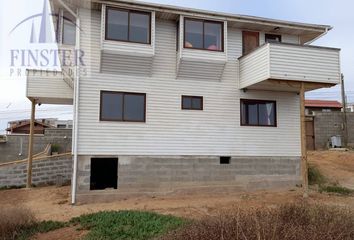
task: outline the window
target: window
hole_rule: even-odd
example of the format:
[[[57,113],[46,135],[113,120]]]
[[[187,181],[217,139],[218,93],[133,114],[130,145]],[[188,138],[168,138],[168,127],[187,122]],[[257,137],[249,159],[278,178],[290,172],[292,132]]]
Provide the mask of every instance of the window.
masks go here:
[[[145,122],[146,98],[146,94],[138,93],[111,92],[107,91],[101,91],[100,119],[102,121],[116,121],[139,122]]]
[[[265,34],[265,41],[266,43],[273,42],[281,42],[281,35],[269,34]]]
[[[141,43],[150,44],[151,40],[151,13],[134,11],[114,9],[112,8],[107,8],[106,17],[106,40],[128,41],[129,42]]]
[[[201,49],[215,51],[224,51],[223,34],[223,22],[212,22],[212,21],[185,19],[184,42],[184,47],[186,48]]]
[[[182,109],[185,110],[203,110],[203,97],[195,96],[182,96]]]
[[[276,102],[274,101],[252,100],[243,100],[245,99],[241,100],[241,125],[244,126],[267,126],[276,127]]]
[[[74,23],[70,20],[64,18],[63,23],[63,38],[62,40],[63,44],[71,45],[75,45],[76,43],[76,28]]]

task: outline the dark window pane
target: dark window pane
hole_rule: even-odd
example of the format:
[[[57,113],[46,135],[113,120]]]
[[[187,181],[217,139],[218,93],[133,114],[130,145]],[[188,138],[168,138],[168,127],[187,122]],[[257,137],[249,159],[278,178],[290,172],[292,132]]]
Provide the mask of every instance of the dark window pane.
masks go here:
[[[258,125],[258,104],[247,103],[249,104],[247,104],[248,112],[248,124],[251,125]]]
[[[127,121],[144,121],[145,119],[145,97],[144,95],[126,94],[125,93],[124,100],[124,120]]]
[[[266,34],[265,37],[265,42],[281,42],[281,35]]]
[[[259,125],[269,125],[268,123],[269,117],[268,119],[267,106],[266,104],[260,104],[258,105],[259,107]]]
[[[107,27],[106,31],[107,31],[106,35],[108,39],[119,40],[123,40],[127,41],[128,39],[128,12],[111,9],[107,9]]]
[[[202,98],[192,98],[192,109],[202,109]]]
[[[247,105],[244,103],[242,103],[241,106],[241,121],[242,125],[246,125],[248,124],[247,119]]]
[[[112,93],[104,92],[102,93],[101,114],[101,119],[104,120],[122,120],[123,118],[123,111],[122,107],[123,99],[123,95],[118,93]]]
[[[182,97],[182,103],[183,109],[191,109],[192,107],[192,99],[189,97]]]
[[[203,48],[203,22],[199,21],[186,20],[185,23],[185,47],[188,48]]]
[[[129,40],[134,42],[145,43],[149,43],[150,39],[150,15],[144,14],[134,13],[130,13],[130,23]]]
[[[76,43],[76,29],[74,23],[68,20],[64,20],[63,25],[63,44],[71,45],[75,45]]]
[[[209,22],[205,23],[205,27],[204,44],[204,48],[208,49],[209,50],[217,50],[221,51],[222,49],[222,25],[217,23],[207,23]]]

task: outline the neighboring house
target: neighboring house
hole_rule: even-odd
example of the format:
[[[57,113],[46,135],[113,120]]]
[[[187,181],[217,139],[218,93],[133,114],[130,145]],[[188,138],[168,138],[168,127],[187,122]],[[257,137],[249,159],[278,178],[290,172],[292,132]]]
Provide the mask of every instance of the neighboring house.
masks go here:
[[[48,118],[46,119],[36,119],[35,123],[34,134],[44,134],[44,130],[47,128],[62,128],[71,129],[73,124],[72,120],[59,120],[55,118]],[[8,127],[6,130],[7,134],[29,134],[30,132],[30,119],[22,119],[24,120],[19,120],[8,122]]]
[[[55,128],[66,129],[72,129],[73,125],[73,121],[71,120],[58,120],[54,121],[54,124],[53,124]]]
[[[188,187],[227,187],[262,188],[278,186],[295,186],[300,180],[301,151],[300,122],[300,92],[334,86],[340,82],[340,49],[308,45],[330,30],[330,26],[301,23],[222,13],[134,1],[107,0],[78,5],[78,1],[70,1],[72,5],[52,0],[52,8],[59,16],[58,36],[60,49],[73,49],[63,37],[73,31],[72,25],[62,23],[66,14],[77,20],[76,36],[67,37],[84,53],[83,60],[85,64],[73,69],[74,74],[70,76],[63,65],[63,75],[35,74],[29,69],[27,83],[27,97],[36,103],[74,104],[73,155],[74,166],[72,201],[96,198],[106,198],[117,193],[165,191]]]
[[[352,101],[351,103],[347,103],[347,112],[354,112],[354,104]]]
[[[29,134],[30,132],[30,120],[28,119],[23,119],[25,120],[20,120],[8,122],[8,127],[6,130],[7,134]],[[54,127],[50,124],[52,123],[52,119],[36,119],[34,126],[34,134],[44,134],[44,130],[47,128],[52,128]]]
[[[306,115],[314,115],[316,111],[317,112],[332,112],[341,111],[342,107],[342,105],[341,103],[337,101],[321,100],[305,100]]]

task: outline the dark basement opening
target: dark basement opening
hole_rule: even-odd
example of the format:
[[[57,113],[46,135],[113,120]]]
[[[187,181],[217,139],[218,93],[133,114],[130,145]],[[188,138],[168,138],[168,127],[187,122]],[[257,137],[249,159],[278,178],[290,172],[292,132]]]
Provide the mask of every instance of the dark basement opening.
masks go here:
[[[230,164],[231,157],[222,156],[221,158],[220,156],[220,164]]]
[[[117,189],[118,181],[118,158],[92,158],[91,161],[91,165],[90,186],[90,190],[96,190],[113,189]]]

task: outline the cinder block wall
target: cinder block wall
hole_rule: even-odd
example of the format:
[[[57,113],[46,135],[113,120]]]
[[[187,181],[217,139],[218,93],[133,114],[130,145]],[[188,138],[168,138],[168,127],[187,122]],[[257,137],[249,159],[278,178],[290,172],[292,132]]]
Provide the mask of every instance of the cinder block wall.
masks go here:
[[[122,156],[118,158],[118,189],[109,191],[114,194],[125,193],[162,192],[172,191],[187,187],[201,187],[236,186],[243,189],[268,188],[283,186],[294,186],[300,182],[300,157],[232,157],[230,163],[224,165],[220,163],[219,157],[195,156],[158,157],[140,156]],[[90,191],[90,184],[91,156],[79,156],[78,167],[78,193],[86,198],[91,194],[96,194],[100,195],[103,191]]]
[[[343,120],[342,116],[343,116],[341,112],[316,112],[314,119],[315,141],[315,145],[317,150],[322,150],[327,148],[327,144],[331,137],[337,135],[342,136],[343,141]],[[348,133],[348,143],[353,146],[354,144],[354,113],[347,113]]]
[[[55,184],[59,180],[63,182],[70,182],[72,173],[72,160],[71,156],[63,156],[59,157],[54,157],[43,160],[33,161],[33,176],[32,180],[34,185],[40,185]],[[0,166],[0,187],[12,187],[17,186],[17,187],[26,185],[27,175],[27,163],[12,164],[4,166]]]
[[[34,135],[34,152],[35,154],[43,151],[48,144],[57,144],[61,146],[61,152],[71,152],[72,133],[72,129],[51,129],[45,129],[45,135]],[[29,135],[21,135],[16,134],[12,135],[7,135],[7,142],[3,143],[0,143],[0,163],[3,163],[27,158],[28,152],[28,145]]]

